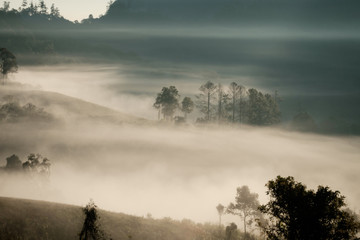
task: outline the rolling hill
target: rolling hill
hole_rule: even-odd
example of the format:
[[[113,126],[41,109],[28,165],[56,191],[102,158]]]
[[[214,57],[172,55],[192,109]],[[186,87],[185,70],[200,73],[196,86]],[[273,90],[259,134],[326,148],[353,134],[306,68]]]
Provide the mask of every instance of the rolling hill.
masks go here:
[[[37,239],[35,240],[50,239],[69,240],[78,238],[78,235],[81,230],[84,218],[81,207],[56,203],[19,199],[0,197],[0,239],[5,239],[9,240],[16,239]],[[173,239],[171,240],[203,239],[211,234],[208,226],[193,223],[189,220],[177,221],[167,218],[157,220],[150,218],[139,217],[100,210],[101,224],[103,229],[109,238],[122,240],[129,239],[139,239],[158,240]]]
[[[64,95],[59,93],[36,90],[20,90],[17,88],[8,88],[0,88],[0,102],[6,102],[6,99],[13,99],[9,101],[18,101],[22,105],[29,103],[34,104],[36,107],[41,108],[45,111],[51,114],[60,121],[69,119],[77,121],[85,120],[106,122],[118,124],[139,124],[150,123],[150,121],[137,117],[121,113],[109,108],[72,97]]]

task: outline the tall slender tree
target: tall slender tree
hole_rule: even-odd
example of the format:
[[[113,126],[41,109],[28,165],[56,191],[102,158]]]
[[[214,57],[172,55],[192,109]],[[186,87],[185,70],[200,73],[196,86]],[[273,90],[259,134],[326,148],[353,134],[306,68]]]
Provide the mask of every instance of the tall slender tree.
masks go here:
[[[197,106],[202,113],[206,116],[206,121],[208,121],[208,123],[211,119],[211,113],[212,103],[211,101],[214,97],[215,92],[216,94],[216,89],[217,89],[216,85],[210,81],[207,81],[206,83],[200,86],[199,91],[200,89],[200,93],[201,94],[197,95]]]
[[[222,216],[225,212],[225,208],[222,204],[218,204],[216,208],[219,216],[219,226],[221,226],[221,220]]]
[[[239,121],[240,125],[243,121],[243,116],[245,104],[244,103],[244,95],[246,92],[245,87],[241,85],[238,85],[238,97],[239,95],[238,104],[238,109]]]
[[[232,113],[232,122],[235,122],[236,110],[236,103],[239,96],[239,85],[237,83],[233,82],[232,82],[229,87],[229,94],[232,101],[231,107]]]
[[[226,211],[227,213],[239,216],[243,221],[245,235],[246,237],[247,229],[247,225],[251,225],[252,221],[251,220],[256,217],[258,211],[258,207],[260,206],[258,199],[258,194],[254,193],[251,193],[249,187],[247,186],[237,187],[237,194],[235,198],[235,202],[234,203],[230,203]]]

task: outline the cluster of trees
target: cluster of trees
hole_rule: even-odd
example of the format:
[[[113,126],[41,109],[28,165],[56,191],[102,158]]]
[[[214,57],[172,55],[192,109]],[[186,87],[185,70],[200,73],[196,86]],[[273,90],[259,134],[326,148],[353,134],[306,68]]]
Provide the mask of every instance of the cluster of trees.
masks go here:
[[[5,101],[2,103],[0,103],[0,121],[5,122],[15,122],[23,120],[32,121],[50,121],[54,119],[52,115],[44,110],[43,108],[40,108],[35,105],[31,103],[28,103],[24,105],[20,105],[20,103],[17,99],[10,95],[3,98]]]
[[[196,97],[195,101],[188,97],[183,98],[180,105],[180,96],[178,91],[175,86],[163,87],[160,93],[158,93],[155,102],[153,106],[159,111],[159,116],[166,120],[173,120],[176,110],[180,109],[184,114],[185,119],[196,107],[203,116],[196,121],[200,122],[205,122],[209,123],[213,122],[226,123],[224,122],[241,123],[245,123],[255,125],[271,125],[280,123],[281,114],[278,106],[279,99],[276,92],[274,96],[269,94],[265,94],[253,88],[247,89],[243,86],[234,82],[233,81],[226,90],[221,84],[216,84],[209,81],[199,87],[199,93]]]
[[[216,208],[219,215],[220,227],[222,214],[231,214],[239,216],[242,220],[244,225],[244,232],[245,239],[252,239],[252,236],[246,232],[246,228],[254,223],[259,229],[261,234],[272,240],[307,240],[311,239],[322,240],[336,239],[347,240],[359,240],[358,234],[360,230],[360,222],[359,216],[347,208],[345,202],[345,197],[341,195],[339,191],[332,191],[328,187],[318,186],[317,190],[308,190],[307,187],[300,182],[295,181],[293,177],[284,177],[278,176],[275,180],[271,180],[265,185],[268,189],[266,193],[270,196],[270,201],[264,205],[260,205],[258,199],[258,194],[250,192],[248,186],[244,186],[237,188],[237,192],[234,203],[230,203],[227,208],[220,204]],[[238,239],[233,236],[237,226],[233,223],[226,228],[225,235],[225,239]]]
[[[5,167],[3,167],[3,170],[12,173],[25,173],[29,174],[33,176],[40,176],[48,178],[50,175],[50,168],[51,164],[49,159],[45,157],[44,157],[40,154],[35,154],[31,153],[27,158],[26,162],[22,162],[18,156],[14,154],[7,158],[6,159],[7,162]]]
[[[33,16],[38,15],[40,15],[47,16],[49,21],[55,18],[61,18],[60,12],[58,8],[53,4],[51,5],[50,10],[46,4],[43,0],[40,0],[37,4],[32,1],[29,4],[28,0],[23,0],[22,4],[21,5],[18,9],[11,9],[10,7],[10,3],[9,1],[5,1],[3,2],[3,6],[0,10],[1,11],[7,13],[7,12],[12,13],[19,13],[23,15]]]

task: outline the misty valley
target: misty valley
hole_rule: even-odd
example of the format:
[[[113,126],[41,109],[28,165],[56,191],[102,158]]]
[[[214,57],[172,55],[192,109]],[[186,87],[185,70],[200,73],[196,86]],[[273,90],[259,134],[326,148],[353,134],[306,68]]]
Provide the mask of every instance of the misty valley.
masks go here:
[[[360,54],[358,1],[244,0],[171,0],[122,0],[108,1],[105,13],[97,17],[92,14],[82,20],[69,20],[58,6],[50,1],[24,1],[4,1],[0,13],[0,239],[29,239],[212,240],[355,240],[360,238],[360,174],[360,97],[359,72]]]

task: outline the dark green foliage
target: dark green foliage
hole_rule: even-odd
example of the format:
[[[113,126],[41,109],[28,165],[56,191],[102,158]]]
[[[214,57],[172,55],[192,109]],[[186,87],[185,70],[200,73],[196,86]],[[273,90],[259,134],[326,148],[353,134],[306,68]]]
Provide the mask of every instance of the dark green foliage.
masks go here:
[[[213,102],[216,98],[215,94],[216,92],[217,86],[213,83],[211,81],[207,81],[206,83],[200,86],[199,91],[200,89],[200,94],[196,96],[197,100],[196,105],[199,110],[204,116],[203,120],[207,122],[211,121],[211,120],[215,119],[216,113],[216,106]]]
[[[11,52],[4,48],[0,48],[0,71],[2,75],[3,79],[4,78],[10,73],[16,72],[18,69],[17,61],[16,58]]]
[[[190,114],[194,109],[194,103],[190,97],[185,97],[181,103],[181,111],[184,112],[185,116],[185,120],[187,118],[187,114]]]
[[[327,187],[319,186],[316,192],[313,190],[307,190],[305,185],[295,181],[293,177],[284,178],[279,176],[274,180],[270,180],[267,184],[268,189],[267,193],[271,199],[269,203],[260,207],[261,211],[270,216],[270,225],[266,227],[266,233],[269,239],[280,240],[313,240],[349,240],[356,239],[356,235],[360,229],[360,225],[354,215],[343,209],[346,205],[344,199],[346,198],[337,191],[332,191]]]
[[[271,125],[276,124],[280,122],[280,113],[278,105],[274,97],[269,94],[265,94],[265,95],[261,92],[253,88],[248,90],[249,99],[248,102],[247,114],[248,123],[254,125]]]
[[[83,226],[81,231],[79,235],[79,239],[82,240],[97,240],[106,239],[104,233],[101,229],[101,227],[99,222],[100,216],[99,218],[97,207],[94,202],[91,199],[90,202],[82,209],[85,216],[85,218]]]
[[[198,123],[215,121],[216,119],[220,122],[230,121],[231,122],[245,123],[253,125],[266,126],[280,123],[280,117],[281,115],[276,97],[274,97],[269,94],[265,94],[255,89],[250,89],[246,92],[245,87],[234,82],[230,84],[227,95],[220,84],[217,86],[209,81],[200,87],[200,94],[196,96],[197,98],[196,106],[200,112],[205,116],[201,119],[198,119]]]
[[[160,93],[158,93],[156,100],[153,106],[157,109],[163,114],[163,118],[167,120],[172,120],[174,114],[176,110],[179,106],[179,104],[178,100],[180,96],[175,86],[172,86],[168,87],[163,87]]]

